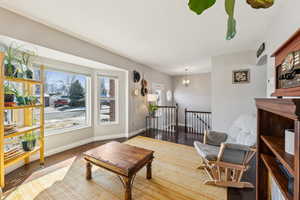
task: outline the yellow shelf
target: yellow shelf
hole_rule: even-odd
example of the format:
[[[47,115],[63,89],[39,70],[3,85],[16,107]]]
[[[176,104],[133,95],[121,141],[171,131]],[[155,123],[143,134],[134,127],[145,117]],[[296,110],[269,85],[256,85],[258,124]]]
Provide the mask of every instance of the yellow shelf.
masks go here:
[[[20,78],[8,77],[6,76],[4,79],[4,80],[9,81],[22,83],[37,84],[42,84],[42,82],[37,80],[27,79]]]
[[[4,164],[5,168],[9,167],[11,165],[15,164],[15,163],[20,161],[32,155],[33,154],[37,153],[40,149],[40,147],[36,147],[33,151],[27,152],[25,152],[15,157],[11,158],[7,160],[4,160]]]
[[[41,105],[25,105],[23,106],[19,106],[7,107],[3,107],[0,109],[6,110],[19,109],[34,108],[39,108],[43,106]]]
[[[25,127],[19,128],[18,127],[17,132],[9,134],[4,136],[4,139],[15,137],[29,132],[37,130],[41,128],[41,126],[27,126],[29,127]]]
[[[5,56],[3,52],[0,52],[0,119],[3,121],[0,121],[0,189],[5,187],[5,168],[23,160],[25,164],[30,164],[30,156],[35,153],[40,152],[40,163],[43,164],[44,162],[44,103],[44,67],[42,64],[40,67],[40,80],[25,79],[21,78],[7,77],[4,73],[5,69],[4,64],[4,58]],[[10,106],[6,107],[4,102],[5,98],[5,94],[4,87],[5,81],[16,82],[22,83],[23,89],[22,87],[23,92],[25,91],[30,95],[34,95],[33,85],[40,85],[40,103],[36,105]],[[39,136],[40,138],[37,142],[40,146],[29,152],[25,152],[22,150],[15,152],[5,153],[4,151],[5,139],[15,137],[35,130],[40,130]],[[23,116],[22,121],[24,127],[20,128],[14,133],[8,135],[4,135],[5,127],[4,128],[5,110],[13,110],[12,115],[13,121],[20,122],[20,114],[24,115]],[[34,119],[33,118],[34,112],[34,108],[40,109],[39,117],[40,125],[33,126]],[[18,112],[17,108],[24,112]]]

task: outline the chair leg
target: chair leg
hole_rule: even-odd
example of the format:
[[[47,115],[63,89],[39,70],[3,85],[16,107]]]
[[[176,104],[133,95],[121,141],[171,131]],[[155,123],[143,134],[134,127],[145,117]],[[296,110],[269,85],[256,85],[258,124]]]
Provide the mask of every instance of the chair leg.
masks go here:
[[[225,187],[244,188],[254,188],[253,184],[248,182],[241,182],[242,177],[245,171],[237,168],[227,167],[222,167],[218,165],[210,166],[211,165],[206,165],[204,166],[199,166],[202,167],[200,168],[205,170],[209,178],[209,180],[205,181],[204,184]]]

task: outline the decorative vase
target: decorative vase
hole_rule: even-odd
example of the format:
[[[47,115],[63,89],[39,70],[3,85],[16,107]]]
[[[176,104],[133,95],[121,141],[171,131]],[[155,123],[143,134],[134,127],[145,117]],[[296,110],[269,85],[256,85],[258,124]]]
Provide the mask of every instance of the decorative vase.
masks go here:
[[[149,114],[151,117],[155,117],[156,113],[156,111],[150,111]]]

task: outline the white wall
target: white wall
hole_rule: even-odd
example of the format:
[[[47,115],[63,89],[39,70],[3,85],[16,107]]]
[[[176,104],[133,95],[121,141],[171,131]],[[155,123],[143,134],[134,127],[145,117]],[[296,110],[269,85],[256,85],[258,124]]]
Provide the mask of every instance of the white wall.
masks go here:
[[[4,35],[13,38],[28,42],[66,53],[109,65],[123,69],[128,70],[129,89],[128,94],[129,92],[129,132],[133,132],[145,127],[145,118],[147,111],[144,98],[137,98],[131,96],[133,86],[132,75],[132,70],[137,70],[143,74],[150,84],[153,82],[160,83],[165,86],[165,90],[172,89],[171,81],[171,77],[163,73],[157,71],[147,66],[138,63],[97,46],[81,40],[36,22],[24,17],[2,8],[0,8],[0,25],[1,23],[0,35]]]
[[[260,43],[265,42],[266,44],[266,53],[268,56],[268,65],[267,76],[269,80],[267,90],[268,97],[274,92],[275,86],[274,78],[275,76],[275,59],[270,57],[286,40],[300,28],[300,16],[299,11],[300,5],[300,1],[285,1],[285,5],[281,8],[281,12],[277,14],[279,15],[274,16],[273,23],[268,26],[268,31],[262,39]]]
[[[110,126],[103,127],[97,125],[79,130],[75,130],[61,134],[51,135],[46,138],[46,154],[52,154],[90,142],[95,138],[99,140],[104,139],[110,139],[129,136],[137,132],[145,127],[145,117],[147,114],[147,109],[145,97],[134,97],[131,95],[134,84],[132,80],[132,71],[137,70],[141,73],[151,86],[152,83],[158,83],[164,85],[163,96],[167,90],[172,90],[172,82],[171,77],[163,73],[157,71],[147,66],[143,65],[124,57],[120,56],[102,48],[76,38],[21,16],[0,7],[0,23],[1,25],[0,34],[12,38],[26,42],[70,55],[73,55],[85,59],[85,61],[94,61],[101,64],[101,63],[125,70],[123,73],[124,77],[120,76],[121,80],[120,95],[125,94],[126,102],[118,105],[120,111],[125,117],[121,119],[121,124],[109,127]],[[94,105],[92,115],[95,115],[94,110],[98,108]],[[91,98],[95,98],[94,93]],[[65,69],[68,71],[68,67]]]
[[[173,76],[174,101],[179,104],[179,123],[184,124],[184,109],[187,108],[188,110],[205,111],[211,111],[211,73],[200,73],[202,74],[190,75],[188,77],[191,82],[189,86],[185,87],[182,83],[184,76]]]
[[[259,97],[266,97],[266,66],[255,66],[256,60],[254,51],[246,51],[233,54],[217,56],[212,58],[212,109],[213,129],[219,131],[227,131],[234,120],[241,114],[255,114],[256,110],[254,98]],[[232,70],[250,69],[251,77],[250,83],[246,84],[232,84]]]

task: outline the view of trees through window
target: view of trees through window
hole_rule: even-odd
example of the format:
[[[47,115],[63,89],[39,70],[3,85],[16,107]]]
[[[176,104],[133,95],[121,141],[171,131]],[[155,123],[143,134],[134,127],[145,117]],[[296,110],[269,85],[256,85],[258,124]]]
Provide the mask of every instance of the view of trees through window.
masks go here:
[[[87,108],[86,104],[87,90],[87,83],[88,77],[84,75],[63,72],[51,70],[45,70],[45,129],[46,133],[55,130],[69,128],[79,126],[87,125]]]
[[[100,91],[100,98],[99,106],[100,104],[100,109],[99,113],[100,123],[103,123],[116,122],[116,95],[117,79],[109,77],[99,77]]]

